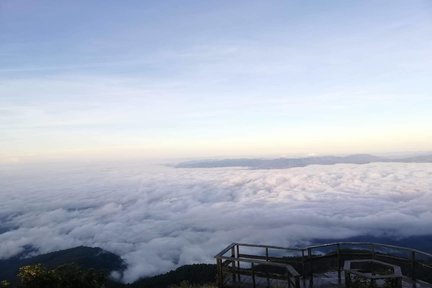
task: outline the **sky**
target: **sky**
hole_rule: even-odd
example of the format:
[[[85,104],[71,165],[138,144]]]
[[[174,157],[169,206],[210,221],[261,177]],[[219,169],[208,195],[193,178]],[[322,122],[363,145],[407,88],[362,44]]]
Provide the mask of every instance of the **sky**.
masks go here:
[[[122,157],[142,157],[146,158],[252,156],[310,154],[376,153],[431,150],[432,144],[432,81],[432,2],[416,0],[410,1],[211,1],[89,1],[1,0],[0,5],[0,162],[11,162],[35,160]]]

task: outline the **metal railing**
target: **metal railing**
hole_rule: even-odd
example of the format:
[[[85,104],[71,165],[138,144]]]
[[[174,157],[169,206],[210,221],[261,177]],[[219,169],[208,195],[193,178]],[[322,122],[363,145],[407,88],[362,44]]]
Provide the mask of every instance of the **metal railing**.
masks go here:
[[[416,287],[416,283],[422,283],[426,285],[432,282],[432,254],[409,248],[377,243],[359,242],[339,242],[326,244],[310,246],[303,248],[290,248],[266,245],[258,245],[239,243],[232,243],[215,256],[217,263],[218,287],[240,287],[242,283],[249,287],[258,287],[256,277],[264,279],[263,287],[275,287],[270,284],[275,282],[277,287],[281,286],[299,288],[300,286],[307,287],[314,287],[314,279],[322,273],[332,271],[337,272],[337,278],[341,284],[344,261],[354,259],[373,259],[400,266],[405,281]]]

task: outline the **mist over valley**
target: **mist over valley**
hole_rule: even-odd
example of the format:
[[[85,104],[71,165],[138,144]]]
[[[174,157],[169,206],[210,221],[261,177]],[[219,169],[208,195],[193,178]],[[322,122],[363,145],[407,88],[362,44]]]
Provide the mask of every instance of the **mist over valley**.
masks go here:
[[[0,260],[14,257],[30,247],[33,255],[79,246],[99,247],[120,256],[128,266],[119,278],[126,283],[140,278],[165,272],[185,264],[214,262],[213,256],[230,242],[240,242],[286,246],[306,245],[315,239],[340,239],[368,235],[398,240],[405,238],[432,234],[432,163],[386,163],[315,165],[287,169],[201,168],[178,168],[132,162],[112,162],[83,164],[5,165],[0,167],[0,224]]]

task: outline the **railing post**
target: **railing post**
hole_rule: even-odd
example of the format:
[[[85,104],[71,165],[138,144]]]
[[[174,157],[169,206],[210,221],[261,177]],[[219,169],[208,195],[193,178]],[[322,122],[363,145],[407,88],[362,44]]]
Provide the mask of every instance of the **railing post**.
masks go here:
[[[312,287],[313,287],[313,268],[312,253],[312,249],[310,248],[306,249],[308,250],[308,254],[309,270],[309,275],[310,277],[309,282],[309,286]]]
[[[269,251],[268,247],[265,247],[266,259],[267,263],[269,260]],[[270,286],[270,282],[268,274],[270,273],[266,272],[266,276],[267,288],[271,287]]]
[[[347,271],[345,271],[345,286],[346,288],[350,288],[351,284],[351,273]]]
[[[373,244],[370,245],[371,254],[371,258],[374,259],[375,259],[375,245]]]
[[[288,288],[291,288],[291,281],[289,272],[287,270],[287,282]]]
[[[231,264],[232,269],[233,273],[232,274],[232,281],[235,282],[236,282],[236,276],[237,272],[236,267],[236,261],[233,260]],[[235,250],[234,246],[232,246],[231,251],[231,258],[235,258]]]
[[[236,249],[236,258],[239,259],[239,244],[237,244],[235,245]],[[241,279],[239,278],[241,277],[239,272],[237,275],[237,279],[239,283]],[[240,269],[240,261],[237,261],[237,268]]]
[[[300,280],[298,276],[296,277],[295,278],[295,286],[296,288],[300,288]]]
[[[223,277],[222,272],[223,274],[222,269],[222,260],[219,258],[217,258],[217,282],[218,288],[223,288]]]
[[[338,270],[338,282],[341,283],[341,262],[340,247],[340,243],[338,243],[337,246],[337,254]]]
[[[252,278],[253,288],[256,288],[255,277],[254,264],[252,261],[251,266]]]
[[[302,270],[303,286],[306,287],[305,280],[306,282],[306,275],[305,260],[305,251],[306,250],[302,249]]]
[[[413,287],[416,287],[416,260],[415,251],[412,251],[411,254],[411,278]]]

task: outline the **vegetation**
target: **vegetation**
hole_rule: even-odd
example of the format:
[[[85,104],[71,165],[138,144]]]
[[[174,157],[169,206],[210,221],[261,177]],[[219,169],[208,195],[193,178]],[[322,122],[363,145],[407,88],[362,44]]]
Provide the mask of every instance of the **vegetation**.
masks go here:
[[[216,287],[214,283],[216,278],[216,265],[202,264],[185,265],[167,273],[151,277],[141,279],[131,284],[124,284],[112,281],[106,277],[106,273],[92,269],[83,268],[76,264],[66,264],[58,266],[54,268],[48,268],[41,264],[25,265],[20,268],[16,279],[12,284],[7,281],[0,282],[0,288],[9,288],[13,287],[26,288],[70,288],[74,287],[87,288],[99,288],[104,287],[119,288],[121,287],[140,288],[211,288]]]
[[[7,288],[12,287],[10,282],[6,280],[2,280],[4,281],[0,281],[0,287],[3,288]]]
[[[32,257],[17,257],[5,260],[0,260],[0,288],[24,287],[31,287],[35,288],[42,287],[50,288],[65,287],[72,287],[141,288],[211,288],[215,286],[216,278],[216,265],[204,264],[185,265],[167,273],[141,279],[129,284],[118,283],[106,277],[112,271],[122,272],[126,266],[120,257],[99,248],[80,247],[64,250]],[[331,269],[336,270],[339,262],[334,251],[326,251],[326,257],[313,257],[313,273],[323,273]],[[376,251],[375,255],[376,259],[400,266],[404,275],[411,275],[411,266],[409,261],[405,263],[385,256]],[[341,249],[340,263],[352,258],[348,254],[355,252],[358,259],[370,258],[370,251],[360,250]],[[417,279],[432,282],[431,270],[425,268],[420,265],[416,265],[415,275]],[[301,257],[284,257],[286,262],[291,263],[294,268],[301,273],[303,272]],[[278,272],[276,267],[256,265],[255,269],[270,272]],[[418,258],[419,263],[431,264],[430,260]],[[363,283],[357,280],[358,287],[370,286],[370,283]],[[383,287],[393,287],[394,283],[387,281]],[[306,265],[306,275],[308,272],[308,265]]]
[[[13,283],[17,281],[17,275],[21,266],[32,266],[37,264],[41,264],[47,268],[53,268],[68,264],[73,263],[84,269],[94,269],[108,274],[112,271],[123,271],[126,266],[123,261],[119,256],[99,248],[87,247],[82,246],[53,252],[32,257],[24,257],[33,250],[28,251],[22,255],[17,256],[6,260],[0,260],[0,280],[6,280]]]
[[[215,288],[218,287],[214,284],[193,284],[187,281],[183,281],[178,285],[170,286],[170,288]]]
[[[147,278],[141,279],[133,283],[128,285],[128,287],[139,288],[143,287],[148,288],[159,288],[178,287],[182,288],[209,287],[209,283],[216,283],[216,265],[210,264],[194,264],[182,266],[174,270],[167,273]]]
[[[19,269],[18,278],[18,287],[27,288],[72,288],[76,287],[89,288],[100,288],[104,287],[106,280],[105,274],[92,269],[83,269],[75,264],[62,265],[53,269],[49,269],[39,264],[34,265],[24,266]]]

